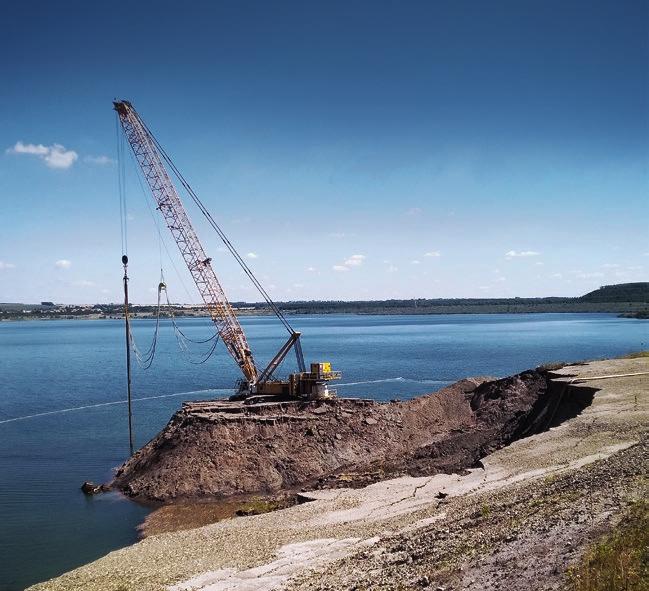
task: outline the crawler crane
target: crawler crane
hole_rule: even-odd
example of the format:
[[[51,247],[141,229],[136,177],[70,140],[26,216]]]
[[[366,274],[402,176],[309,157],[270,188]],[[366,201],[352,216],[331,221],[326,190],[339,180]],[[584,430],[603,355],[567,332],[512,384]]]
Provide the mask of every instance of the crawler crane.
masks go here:
[[[328,381],[341,378],[340,372],[332,371],[330,362],[312,363],[307,371],[300,342],[300,333],[295,331],[207,210],[130,102],[122,100],[113,103],[126,138],[167,227],[174,239],[222,341],[243,375],[235,398],[253,402],[284,398],[318,399],[332,397],[336,393],[328,388]],[[166,168],[169,168],[219,236],[289,333],[288,339],[264,369],[260,371],[237,317],[212,267],[212,260],[206,253],[192,225],[178,193]],[[289,374],[288,380],[276,379],[274,373],[292,349],[295,353],[299,372]]]

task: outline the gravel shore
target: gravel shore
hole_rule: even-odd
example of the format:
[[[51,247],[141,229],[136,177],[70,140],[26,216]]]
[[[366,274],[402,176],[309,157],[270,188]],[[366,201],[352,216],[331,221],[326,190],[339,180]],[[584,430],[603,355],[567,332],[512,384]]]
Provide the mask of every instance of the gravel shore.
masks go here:
[[[221,591],[233,589],[257,590],[284,589],[407,589],[415,586],[450,589],[559,589],[568,569],[593,539],[614,526],[622,509],[647,493],[649,399],[649,358],[600,361],[557,369],[557,381],[567,383],[567,395],[581,388],[598,388],[592,403],[581,414],[550,430],[517,441],[483,458],[481,466],[463,474],[405,477],[379,482],[360,489],[317,490],[308,494],[314,501],[276,512],[227,520],[192,530],[156,535],[31,589]],[[625,377],[592,379],[613,374]]]

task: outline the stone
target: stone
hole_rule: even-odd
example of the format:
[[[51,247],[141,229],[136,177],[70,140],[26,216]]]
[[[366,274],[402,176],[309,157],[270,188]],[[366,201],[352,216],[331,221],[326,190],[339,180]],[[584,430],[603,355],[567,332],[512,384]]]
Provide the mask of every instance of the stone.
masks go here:
[[[94,495],[102,492],[102,486],[96,484],[90,481],[86,481],[82,484],[81,489],[85,494],[90,495]]]

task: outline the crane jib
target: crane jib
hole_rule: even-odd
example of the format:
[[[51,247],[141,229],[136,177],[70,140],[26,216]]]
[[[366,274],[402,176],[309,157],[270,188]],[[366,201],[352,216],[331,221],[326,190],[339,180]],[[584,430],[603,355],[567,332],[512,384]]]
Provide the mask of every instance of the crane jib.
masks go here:
[[[122,128],[160,212],[177,245],[180,252],[222,340],[249,383],[255,383],[259,373],[245,335],[218,279],[189,219],[178,193],[167,172],[153,139],[145,128],[131,104],[126,101],[114,102]]]
[[[313,398],[328,398],[335,395],[335,391],[328,389],[327,381],[341,378],[340,372],[332,371],[329,362],[312,363],[309,372],[305,365],[300,339],[300,333],[294,330],[287,319],[254,275],[252,271],[232,244],[133,107],[129,101],[114,101],[114,105],[123,131],[152,195],[190,273],[222,341],[242,372],[244,378],[237,396],[261,400],[265,397]],[[212,260],[205,252],[192,225],[176,188],[167,170],[166,164],[175,176],[267,303],[289,333],[289,338],[263,370],[259,371],[241,325],[212,267]],[[299,372],[290,374],[287,380],[274,379],[274,374],[291,350],[295,352]]]

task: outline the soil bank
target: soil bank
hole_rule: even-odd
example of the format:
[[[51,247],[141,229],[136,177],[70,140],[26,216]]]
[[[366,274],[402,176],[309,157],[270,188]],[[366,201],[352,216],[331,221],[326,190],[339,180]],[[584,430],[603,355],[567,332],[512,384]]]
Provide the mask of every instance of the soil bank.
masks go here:
[[[312,402],[292,402],[252,405],[218,402],[187,403],[173,417],[164,430],[121,467],[110,485],[137,499],[163,501],[285,493],[304,489],[358,486],[403,474],[415,476],[457,472],[475,466],[484,455],[524,435],[539,432],[577,413],[593,398],[586,392],[568,399],[562,398],[564,386],[552,386],[547,370],[531,370],[505,379],[472,378],[460,381],[435,393],[404,402],[380,403],[368,400],[340,399]]]

